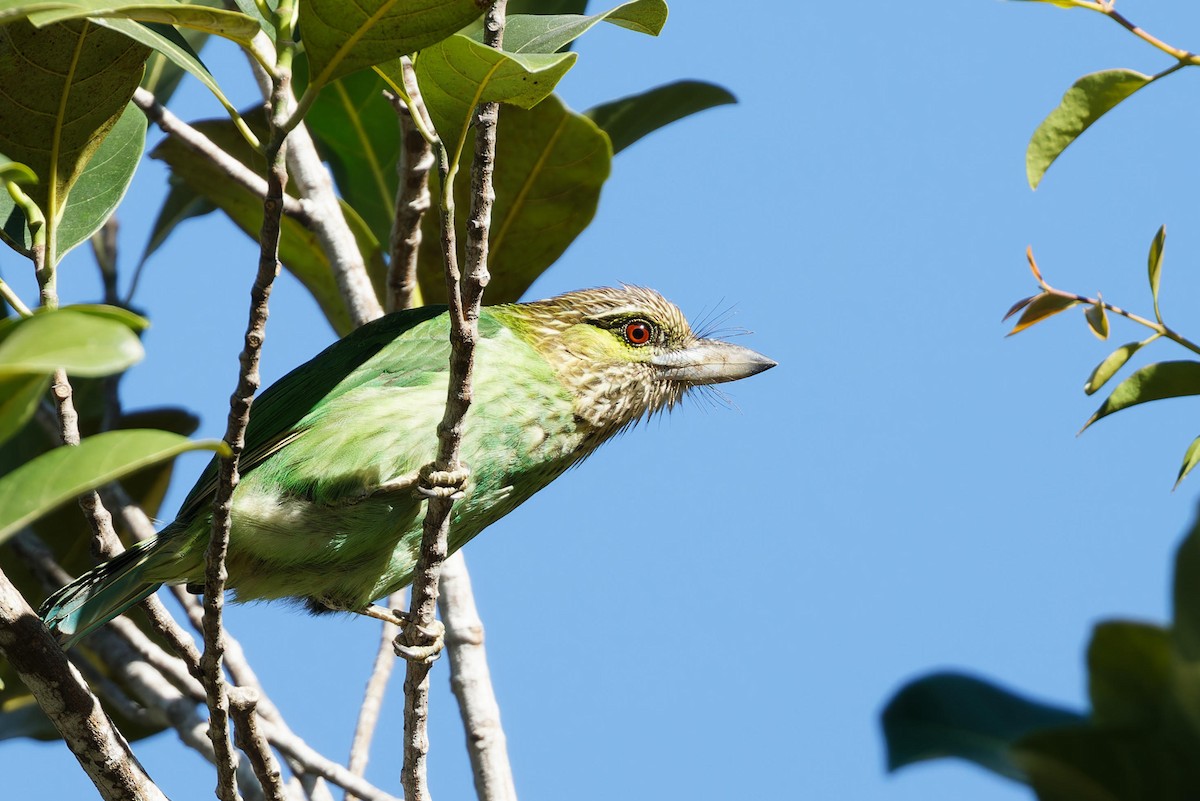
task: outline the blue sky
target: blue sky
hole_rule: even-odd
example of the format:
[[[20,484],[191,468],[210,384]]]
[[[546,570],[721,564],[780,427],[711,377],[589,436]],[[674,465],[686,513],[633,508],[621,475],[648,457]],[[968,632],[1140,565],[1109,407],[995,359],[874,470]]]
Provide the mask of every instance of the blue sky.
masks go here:
[[[1035,194],[1024,182],[1024,148],[1033,129],[1079,75],[1116,66],[1156,73],[1170,61],[1097,14],[994,0],[935,0],[925,3],[759,3],[738,11],[712,3],[677,3],[658,41],[613,28],[588,34],[560,93],[576,109],[682,77],[727,85],[741,100],[658,132],[618,156],[594,223],[528,296],[625,281],[656,287],[692,315],[731,308],[728,324],[753,331],[737,340],[777,359],[779,368],[729,388],[733,409],[693,403],[621,437],[467,547],[520,796],[524,799],[795,798],[1011,801],[1029,792],[964,764],[939,762],[886,776],[877,712],[900,683],[935,668],[966,668],[1042,699],[1083,709],[1087,693],[1082,651],[1096,621],[1113,618],[1166,619],[1171,554],[1194,511],[1198,477],[1170,492],[1182,452],[1197,432],[1194,401],[1171,401],[1126,412],[1074,436],[1098,403],[1080,391],[1090,369],[1114,347],[1143,335],[1118,319],[1110,343],[1097,342],[1074,311],[1011,340],[999,318],[1013,301],[1035,291],[1022,254],[1031,244],[1049,282],[1146,312],[1145,252],[1158,225],[1168,225],[1161,306],[1168,323],[1195,337],[1200,326],[1184,300],[1199,291],[1195,77],[1188,69],[1139,93],[1067,151]],[[219,437],[233,380],[255,257],[252,242],[214,217],[183,226],[148,266],[137,300],[152,316],[146,359],[123,382],[128,407],[181,403],[203,415],[202,435]],[[378,632],[370,620],[304,617],[286,606],[235,607],[229,623],[294,729],[325,754],[344,759]],[[273,297],[263,370],[270,381],[321,349],[333,336],[304,292],[285,276]],[[63,747],[19,742],[0,746],[0,770],[13,797],[88,797],[89,784]],[[435,668],[431,789],[441,798],[469,798],[470,778],[444,663]],[[200,760],[163,734],[135,748],[173,798],[205,798],[212,780]],[[154,162],[141,172],[120,215],[124,266],[135,263],[164,190],[165,170]],[[1122,12],[1177,46],[1200,49],[1200,14],[1191,3],[1126,0]],[[401,688],[392,685],[368,775],[398,795]],[[66,264],[60,284],[69,300],[95,297],[94,270],[81,253]],[[235,52],[205,52],[213,71],[238,81],[240,102],[254,98]],[[171,105],[185,119],[219,114],[203,90],[187,86]],[[181,462],[168,511],[181,500],[203,459]],[[29,298],[33,281],[7,256],[4,273]],[[1185,357],[1161,342],[1147,353],[1154,360]]]

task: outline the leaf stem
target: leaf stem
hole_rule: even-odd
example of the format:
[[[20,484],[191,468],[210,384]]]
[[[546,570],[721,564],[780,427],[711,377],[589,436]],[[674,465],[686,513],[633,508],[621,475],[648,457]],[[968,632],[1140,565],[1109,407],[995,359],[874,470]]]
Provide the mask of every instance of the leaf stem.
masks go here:
[[[23,302],[7,282],[0,278],[0,297],[22,317],[27,317],[31,316],[32,312]]]
[[[1064,291],[1052,287],[1042,281],[1042,287],[1047,293],[1083,304],[1102,308],[1108,312],[1122,316],[1151,330],[1158,336],[1167,338],[1195,353],[1200,355],[1200,347],[1165,324],[1151,320],[1135,313],[1130,312],[1100,299]]]

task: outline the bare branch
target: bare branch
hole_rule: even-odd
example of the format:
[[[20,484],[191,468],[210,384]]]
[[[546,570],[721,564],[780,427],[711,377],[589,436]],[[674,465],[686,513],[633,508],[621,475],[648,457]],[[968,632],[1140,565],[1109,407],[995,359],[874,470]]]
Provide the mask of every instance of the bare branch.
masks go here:
[[[60,733],[105,801],[165,801],[165,797],[145,772],[121,735],[117,732],[78,672],[69,662],[56,641],[5,574],[0,570],[0,650]]]
[[[475,120],[476,139],[472,176],[472,208],[468,225],[466,247],[467,271],[464,278],[459,275],[455,248],[453,190],[448,180],[449,160],[444,143],[439,145],[439,172],[442,178],[441,235],[449,305],[451,349],[447,405],[438,431],[439,447],[435,470],[446,477],[455,476],[460,483],[465,479],[466,469],[458,460],[464,420],[471,401],[471,381],[479,311],[484,288],[488,282],[487,241],[494,193],[491,184],[499,103],[483,103],[477,108]],[[454,496],[443,493],[430,496],[424,521],[422,544],[414,574],[408,622],[402,636],[403,646],[429,646],[434,623],[440,570],[447,553],[449,516]],[[409,658],[406,675],[405,734],[402,779],[407,801],[423,801],[429,797],[426,774],[428,698],[428,676],[430,661]],[[494,0],[485,17],[485,43],[498,48],[502,44],[506,0]]]
[[[370,746],[378,720],[387,684],[396,661],[392,646],[392,642],[399,632],[399,627],[386,621],[381,624],[380,642],[361,706],[348,762],[349,770],[359,776],[364,776],[369,756]],[[388,596],[387,607],[395,609],[403,608],[405,594],[401,591]],[[355,801],[353,794],[348,793],[345,801]]]
[[[422,238],[421,223],[432,202],[428,183],[429,173],[435,163],[432,147],[423,137],[413,119],[412,113],[402,100],[389,92],[387,96],[396,111],[400,128],[402,149],[397,168],[400,177],[395,206],[395,216],[391,233],[387,305],[389,312],[421,305],[417,273],[419,251]]]
[[[258,699],[256,691],[240,688],[231,694],[231,711],[235,719],[237,743],[243,752],[247,755],[266,797],[270,801],[286,801],[286,796],[281,779],[281,770],[258,726],[258,716],[256,709]]]

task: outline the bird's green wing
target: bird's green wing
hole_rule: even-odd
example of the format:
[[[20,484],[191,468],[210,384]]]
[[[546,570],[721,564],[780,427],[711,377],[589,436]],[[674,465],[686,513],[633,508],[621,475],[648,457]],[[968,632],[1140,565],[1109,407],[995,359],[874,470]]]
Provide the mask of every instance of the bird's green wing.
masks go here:
[[[443,306],[431,306],[387,315],[359,328],[286,375],[266,390],[254,401],[239,469],[243,476],[302,433],[300,422],[322,402],[379,377],[381,373],[407,375],[412,378],[434,366],[438,349],[443,370],[448,349],[448,320],[439,325],[421,326],[446,310]],[[202,473],[181,506],[177,520],[188,520],[208,505],[217,484],[217,461],[215,457]],[[418,327],[429,328],[429,333],[407,348],[387,347],[411,334]],[[378,366],[372,361],[385,350],[391,364]]]

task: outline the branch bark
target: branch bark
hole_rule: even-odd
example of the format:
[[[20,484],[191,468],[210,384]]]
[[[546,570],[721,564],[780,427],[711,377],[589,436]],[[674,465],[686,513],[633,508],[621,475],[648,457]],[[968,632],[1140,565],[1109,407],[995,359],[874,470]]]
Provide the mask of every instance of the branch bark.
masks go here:
[[[165,801],[165,797],[146,773],[122,737],[102,710],[97,700],[35,613],[4,573],[0,570],[0,652],[10,663],[58,730],[105,801]]]

